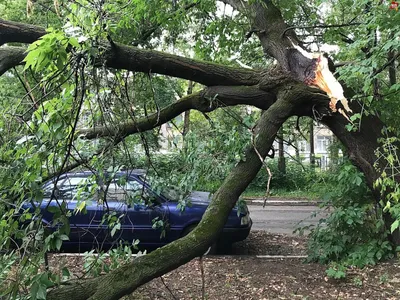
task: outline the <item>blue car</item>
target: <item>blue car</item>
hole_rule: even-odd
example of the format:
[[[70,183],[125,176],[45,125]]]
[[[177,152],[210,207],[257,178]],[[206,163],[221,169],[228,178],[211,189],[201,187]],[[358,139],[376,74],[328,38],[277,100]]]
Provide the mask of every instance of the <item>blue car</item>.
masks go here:
[[[158,248],[187,234],[199,223],[210,201],[210,193],[204,192],[193,192],[187,197],[179,198],[178,194],[172,190],[156,191],[156,186],[151,187],[145,173],[141,170],[118,171],[112,178],[105,178],[101,180],[91,172],[86,172],[67,173],[59,177],[56,187],[54,178],[43,185],[44,197],[42,202],[26,202],[22,208],[32,210],[40,208],[42,217],[41,221],[50,232],[62,226],[59,220],[60,213],[69,215],[69,240],[64,241],[63,245],[75,251],[97,248],[111,247],[123,241],[129,243],[139,240],[140,248],[150,249]],[[252,223],[247,206],[243,203],[238,210],[236,206],[232,211],[218,240],[217,245],[225,248],[230,246],[235,242],[243,240],[248,236]]]

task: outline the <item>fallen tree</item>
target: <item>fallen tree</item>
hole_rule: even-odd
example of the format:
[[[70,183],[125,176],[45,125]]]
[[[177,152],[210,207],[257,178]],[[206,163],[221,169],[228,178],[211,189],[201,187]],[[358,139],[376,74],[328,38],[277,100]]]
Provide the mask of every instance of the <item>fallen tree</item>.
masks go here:
[[[200,224],[188,235],[172,243],[100,277],[66,282],[48,291],[47,299],[117,299],[132,292],[141,285],[176,268],[201,254],[217,237],[237,200],[259,171],[280,127],[290,116],[304,116],[311,117],[324,124],[334,133],[346,148],[349,158],[363,173],[378,205],[382,196],[381,189],[374,184],[386,168],[387,161],[377,159],[376,152],[381,146],[379,140],[386,138],[385,125],[377,115],[363,116],[362,126],[350,132],[346,127],[352,115],[362,113],[362,106],[356,102],[348,102],[341,84],[334,79],[332,65],[322,53],[312,53],[305,50],[294,29],[286,24],[278,7],[270,0],[259,1],[223,0],[246,17],[251,26],[253,33],[257,36],[265,54],[277,60],[277,66],[261,71],[226,66],[136,47],[105,40],[100,42],[103,51],[93,59],[95,67],[147,73],[156,73],[194,81],[206,86],[202,91],[185,97],[149,116],[116,125],[112,128],[103,126],[77,131],[76,135],[84,139],[109,138],[116,144],[128,136],[154,128],[191,109],[208,112],[221,107],[243,104],[254,106],[265,110],[253,131],[255,143],[248,147],[244,159],[235,166],[215,195]],[[45,28],[0,19],[0,45],[4,45],[0,50],[0,75],[23,62],[26,52],[24,46],[7,46],[8,43],[33,43],[46,34]],[[400,240],[397,234],[392,236],[392,242],[399,244]],[[386,223],[389,229],[393,221],[389,214]],[[399,176],[394,174],[395,182],[399,182]]]

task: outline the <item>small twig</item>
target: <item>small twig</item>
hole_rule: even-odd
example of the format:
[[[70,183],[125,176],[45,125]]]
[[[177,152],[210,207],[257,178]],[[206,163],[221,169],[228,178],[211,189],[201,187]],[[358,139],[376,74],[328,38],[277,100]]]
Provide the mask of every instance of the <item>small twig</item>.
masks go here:
[[[304,140],[308,140],[307,139],[303,133],[302,132],[300,128],[300,123],[299,125],[300,117],[297,117],[296,124],[296,129],[303,138]]]
[[[372,77],[377,75],[387,68],[389,66],[399,57],[400,57],[400,53],[398,53],[398,54],[392,57],[392,59],[391,59],[381,67],[375,71],[372,75]]]
[[[354,64],[354,61],[342,61],[344,62],[340,62],[334,63],[334,67],[336,68],[349,65]]]
[[[269,176],[268,179],[266,188],[266,192],[264,196],[263,209],[266,205],[266,201],[270,194],[270,182],[272,177],[272,173],[270,170],[270,169],[267,164],[266,164],[264,159],[259,152],[256,147],[254,140],[254,131],[252,128],[251,133],[252,131],[251,141],[254,149],[262,164],[263,165],[264,165]]]
[[[202,300],[206,299],[205,298],[205,282],[204,269],[202,257],[204,256],[200,256],[199,259],[201,275],[202,283]]]
[[[305,170],[306,172],[306,169],[300,160],[299,160],[292,155],[287,151],[284,151],[289,157],[300,165],[304,172]]]
[[[174,295],[172,291],[167,285],[164,280],[162,276],[160,276],[161,281],[165,287],[169,292],[173,298],[174,300],[178,300],[178,298]]]
[[[45,267],[46,271],[49,271],[49,264],[48,257],[48,253],[46,250],[44,254],[44,259]]]
[[[209,123],[211,127],[214,127],[214,122],[212,120],[206,113],[202,112],[202,113],[204,117]]]
[[[18,79],[26,92],[26,94],[30,99],[34,107],[37,108],[37,104],[32,93],[32,90],[25,84],[15,67],[13,69]],[[25,82],[27,82],[26,80]]]

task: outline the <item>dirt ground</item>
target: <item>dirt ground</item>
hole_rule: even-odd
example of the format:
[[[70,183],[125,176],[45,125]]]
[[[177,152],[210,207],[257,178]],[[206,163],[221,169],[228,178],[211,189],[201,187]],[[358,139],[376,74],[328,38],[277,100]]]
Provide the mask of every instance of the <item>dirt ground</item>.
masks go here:
[[[373,268],[351,271],[346,280],[342,281],[331,280],[326,277],[324,266],[313,264],[304,264],[298,259],[261,259],[250,257],[230,258],[203,258],[201,263],[199,259],[193,260],[184,266],[163,276],[163,280],[156,279],[142,287],[133,295],[133,299],[202,299],[202,287],[201,264],[204,270],[204,299],[286,299],[400,299],[400,266],[386,263]]]
[[[327,278],[325,272],[326,266],[315,264],[305,264],[302,259],[272,259],[258,258],[253,255],[305,255],[306,238],[292,237],[253,231],[247,240],[235,245],[230,256],[213,256],[197,258],[160,278],[155,279],[140,288],[132,295],[126,299],[150,300],[165,299],[171,300],[202,299],[218,300],[233,299],[263,299],[400,299],[400,263],[396,261],[387,262],[371,267],[360,270],[356,269],[349,270],[348,275],[345,280],[338,281]],[[62,258],[52,257],[49,265],[62,261],[67,257]],[[80,260],[72,260],[69,256],[68,261],[78,263]]]
[[[224,254],[245,255],[306,255],[306,237],[299,237],[289,236],[281,234],[271,234],[264,231],[251,231],[249,237],[245,240],[234,244],[231,251]]]

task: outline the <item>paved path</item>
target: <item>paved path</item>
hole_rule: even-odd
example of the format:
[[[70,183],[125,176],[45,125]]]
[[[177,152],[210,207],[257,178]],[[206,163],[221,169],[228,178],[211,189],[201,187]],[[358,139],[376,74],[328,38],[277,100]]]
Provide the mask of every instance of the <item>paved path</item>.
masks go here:
[[[292,235],[297,226],[300,221],[303,221],[303,225],[317,224],[320,218],[327,215],[316,206],[267,206],[264,208],[259,205],[247,205],[250,211],[250,215],[253,221],[253,225],[252,230],[264,230],[273,233],[282,233]],[[311,217],[316,212],[318,217]]]

